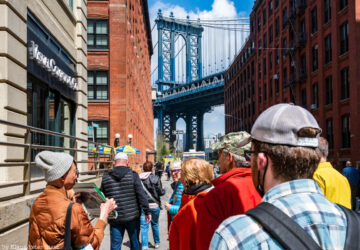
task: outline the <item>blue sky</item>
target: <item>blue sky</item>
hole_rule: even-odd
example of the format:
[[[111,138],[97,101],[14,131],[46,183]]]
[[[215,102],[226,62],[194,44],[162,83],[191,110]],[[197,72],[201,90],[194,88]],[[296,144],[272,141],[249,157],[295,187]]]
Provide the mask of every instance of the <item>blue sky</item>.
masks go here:
[[[151,22],[151,27],[153,27],[154,21],[157,16],[158,9],[162,10],[164,16],[168,16],[173,10],[175,18],[185,18],[188,14],[192,20],[194,18],[207,19],[215,19],[241,17],[249,17],[254,1],[254,0],[200,0],[149,0],[149,11]],[[219,133],[224,134],[225,130],[225,122],[224,105],[214,107],[212,113],[206,113],[204,117],[204,137],[211,137],[215,134]],[[181,118],[177,123],[177,129],[185,130],[185,123]],[[154,55],[152,59],[152,70],[157,64],[157,55]],[[157,120],[155,120],[154,129],[155,127],[154,135],[157,128]],[[153,42],[155,43],[157,39],[155,38],[153,33]],[[156,28],[154,30],[156,33]]]
[[[210,11],[213,3],[213,0],[180,0],[182,1],[174,0],[166,0],[162,1],[170,4],[179,5],[184,8],[187,12],[193,11],[195,12],[196,10],[203,11],[205,10]],[[235,0],[237,1],[232,1],[238,13],[245,13],[250,14],[254,1],[255,0]],[[155,5],[154,4],[159,1],[157,0],[149,0],[149,3],[148,1],[150,7]]]

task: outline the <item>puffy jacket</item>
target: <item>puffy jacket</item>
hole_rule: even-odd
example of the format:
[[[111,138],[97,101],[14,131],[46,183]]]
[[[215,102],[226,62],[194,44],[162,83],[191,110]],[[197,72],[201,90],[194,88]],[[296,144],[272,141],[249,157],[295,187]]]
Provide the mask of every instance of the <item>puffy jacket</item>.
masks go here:
[[[160,206],[161,206],[161,202],[160,197],[161,196],[165,194],[165,190],[162,188],[162,184],[160,179],[158,176],[154,176],[151,172],[144,172],[139,175],[142,182],[145,187],[155,199],[155,201],[153,200],[146,194],[148,199],[148,202],[151,203],[156,203]]]
[[[43,193],[38,196],[32,207],[29,220],[29,226],[28,249],[59,249],[64,247],[64,243],[65,221],[67,209],[71,201],[67,198],[65,189],[47,185]],[[77,248],[81,248],[91,243],[94,249],[98,249],[103,238],[106,224],[104,221],[99,219],[94,228],[92,225],[81,204],[76,203],[72,206],[71,227],[72,245]]]
[[[181,199],[184,188],[182,183],[179,181],[177,181],[174,186],[174,190],[170,198],[169,203],[173,204],[169,207],[169,211],[168,211],[172,217],[178,212],[181,204]]]
[[[187,197],[185,206],[181,203],[182,207],[176,215],[173,220],[170,227],[169,238],[169,246],[170,250],[181,250],[196,249],[196,231],[198,210],[204,200],[204,198],[210,189],[212,185],[199,185],[200,189],[194,193],[186,193],[186,195],[184,191],[183,197],[185,196]],[[182,202],[184,201],[182,198]]]
[[[141,209],[143,209],[146,215],[150,214],[149,206],[147,198],[142,186],[141,181],[138,174],[133,171],[129,168],[124,166],[115,166],[112,172],[104,174],[101,185],[101,189],[104,194],[107,198],[113,198],[116,202],[117,206],[116,210],[118,213],[118,217],[113,220],[109,220],[109,223],[112,224],[125,223],[131,221],[140,217],[141,213]]]
[[[196,232],[196,242],[197,246],[196,249],[208,249],[213,235],[220,223],[229,217],[243,213],[259,204],[261,200],[261,198],[254,186],[252,179],[251,168],[235,168],[217,178],[212,181],[214,188],[205,196],[204,201],[198,210],[198,214]]]

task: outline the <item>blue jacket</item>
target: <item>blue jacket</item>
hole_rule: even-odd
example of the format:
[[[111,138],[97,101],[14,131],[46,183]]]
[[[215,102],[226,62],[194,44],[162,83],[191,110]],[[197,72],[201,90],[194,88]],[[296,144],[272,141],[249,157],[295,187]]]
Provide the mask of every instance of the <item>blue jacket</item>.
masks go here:
[[[172,217],[177,213],[179,209],[181,204],[181,200],[182,194],[184,190],[183,184],[179,181],[178,180],[175,184],[174,190],[170,198],[169,203],[173,203],[172,204],[169,209],[169,213],[170,213]]]
[[[347,167],[346,167],[342,170],[342,174],[348,179],[350,186],[355,187],[358,185],[360,177],[359,175],[359,171],[355,168],[351,166]]]

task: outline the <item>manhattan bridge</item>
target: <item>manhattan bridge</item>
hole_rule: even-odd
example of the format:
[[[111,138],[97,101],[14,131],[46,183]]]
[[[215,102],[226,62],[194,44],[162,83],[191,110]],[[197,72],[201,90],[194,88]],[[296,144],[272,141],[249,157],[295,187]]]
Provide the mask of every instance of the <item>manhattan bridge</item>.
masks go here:
[[[152,29],[155,63],[152,63],[152,86],[157,88],[156,100],[154,104],[154,118],[158,118],[158,133],[163,135],[173,148],[177,136],[172,133],[176,128],[177,119],[183,118],[186,124],[186,129],[184,138],[186,142],[184,150],[187,151],[196,145],[196,151],[204,150],[203,135],[204,113],[212,111],[213,107],[224,104],[224,74],[245,42],[249,34],[249,18],[193,20],[188,17],[185,19],[175,18],[172,11],[169,17],[164,17],[160,9]]]

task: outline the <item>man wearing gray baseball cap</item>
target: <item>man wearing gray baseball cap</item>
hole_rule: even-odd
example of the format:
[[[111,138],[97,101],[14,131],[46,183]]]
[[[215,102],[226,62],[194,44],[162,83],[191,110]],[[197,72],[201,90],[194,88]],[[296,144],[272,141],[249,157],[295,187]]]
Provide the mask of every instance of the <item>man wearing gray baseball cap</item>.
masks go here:
[[[29,222],[29,226],[28,249],[61,249],[65,247],[65,238],[67,211],[71,211],[71,231],[70,235],[71,239],[71,246],[75,247],[76,249],[91,245],[92,249],[99,249],[102,240],[104,236],[104,231],[109,213],[116,208],[116,204],[113,199],[107,200],[107,202],[102,204],[100,208],[100,217],[94,227],[91,224],[88,217],[80,203],[73,204],[68,195],[68,190],[72,189],[77,179],[78,175],[77,167],[72,156],[66,153],[46,151],[42,151],[36,155],[35,161],[36,165],[42,169],[47,183],[46,187],[43,193],[38,196],[32,207]]]
[[[343,209],[326,199],[316,182],[311,179],[320,159],[318,144],[318,138],[321,130],[316,120],[309,111],[292,104],[277,104],[264,111],[257,119],[252,127],[251,136],[238,144],[239,147],[251,141],[251,150],[246,153],[251,154],[251,163],[253,182],[258,191],[263,197],[262,202],[255,208],[248,211],[243,215],[233,216],[223,222],[216,231],[211,242],[210,249],[316,249],[344,249],[347,226],[347,215]]]

